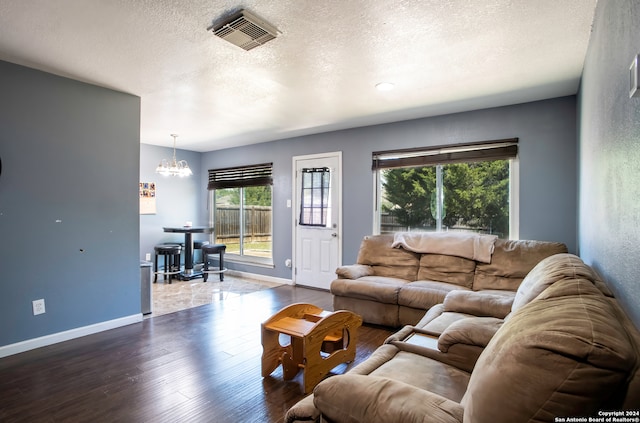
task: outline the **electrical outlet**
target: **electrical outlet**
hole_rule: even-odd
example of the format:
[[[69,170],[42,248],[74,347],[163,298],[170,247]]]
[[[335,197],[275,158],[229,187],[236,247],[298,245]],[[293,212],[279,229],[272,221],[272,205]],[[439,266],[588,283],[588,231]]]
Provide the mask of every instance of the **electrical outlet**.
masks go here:
[[[33,315],[45,314],[45,300],[43,299],[38,299],[40,300],[36,300],[32,301],[33,313]]]
[[[151,255],[150,253],[146,253],[145,255],[145,259],[146,261],[150,261],[151,259]]]

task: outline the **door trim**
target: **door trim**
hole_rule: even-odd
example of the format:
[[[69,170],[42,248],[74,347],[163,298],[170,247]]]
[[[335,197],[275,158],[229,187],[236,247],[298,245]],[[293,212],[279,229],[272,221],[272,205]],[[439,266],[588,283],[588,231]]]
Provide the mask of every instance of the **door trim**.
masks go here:
[[[298,229],[297,221],[298,217],[298,205],[300,194],[297,188],[297,161],[327,158],[338,158],[338,169],[340,177],[340,182],[337,195],[338,199],[338,226],[337,230],[338,242],[338,250],[337,265],[342,266],[342,251],[343,245],[342,234],[343,236],[342,223],[343,214],[342,209],[343,202],[342,193],[343,178],[342,159],[342,151],[329,152],[297,156],[292,156],[292,190],[293,194],[291,211],[292,233],[292,284],[296,286],[297,282],[296,268],[297,270],[297,251]]]

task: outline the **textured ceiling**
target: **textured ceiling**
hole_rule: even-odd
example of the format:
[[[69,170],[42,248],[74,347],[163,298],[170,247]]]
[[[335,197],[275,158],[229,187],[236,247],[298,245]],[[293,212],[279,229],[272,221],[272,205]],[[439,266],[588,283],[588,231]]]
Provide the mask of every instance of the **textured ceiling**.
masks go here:
[[[326,131],[537,100],[576,93],[591,30],[596,0],[403,0],[247,1],[242,3],[219,0],[0,0],[0,59],[141,96],[141,142],[171,147],[170,133],[179,133],[178,148],[206,151]],[[278,38],[247,52],[213,35],[207,28],[224,16],[243,7],[276,27],[280,32]],[[395,83],[395,90],[382,92],[373,88],[383,81]]]

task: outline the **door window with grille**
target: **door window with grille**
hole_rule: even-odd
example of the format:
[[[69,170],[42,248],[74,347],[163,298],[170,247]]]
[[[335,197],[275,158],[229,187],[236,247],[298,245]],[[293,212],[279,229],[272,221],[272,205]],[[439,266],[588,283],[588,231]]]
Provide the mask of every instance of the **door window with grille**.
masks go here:
[[[330,209],[329,193],[330,187],[330,172],[329,168],[324,167],[322,168],[303,168],[301,174],[302,180],[301,205],[299,223],[300,225],[326,227],[328,213]]]

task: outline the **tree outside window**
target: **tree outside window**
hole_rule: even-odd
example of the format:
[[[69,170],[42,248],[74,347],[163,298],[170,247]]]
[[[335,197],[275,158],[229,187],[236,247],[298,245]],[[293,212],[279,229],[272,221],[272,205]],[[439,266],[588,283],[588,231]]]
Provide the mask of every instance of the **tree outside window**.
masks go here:
[[[394,168],[381,170],[381,232],[409,231],[414,230],[435,231],[439,222],[443,230],[466,230],[483,233],[495,234],[503,238],[509,238],[509,160],[492,160],[467,163],[453,163],[442,165]],[[440,186],[442,194],[438,195]],[[437,210],[440,206],[440,217]]]

